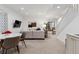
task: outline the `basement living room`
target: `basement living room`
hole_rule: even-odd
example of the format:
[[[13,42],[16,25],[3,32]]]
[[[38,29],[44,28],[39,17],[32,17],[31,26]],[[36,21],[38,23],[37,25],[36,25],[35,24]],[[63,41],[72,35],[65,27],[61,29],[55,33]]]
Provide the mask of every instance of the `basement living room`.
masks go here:
[[[73,36],[70,35],[66,35],[70,32],[67,32],[64,30],[69,30],[69,28],[67,29],[63,29],[68,27],[65,27],[71,22],[70,18],[75,19],[72,17],[76,17],[73,15],[76,15],[77,12],[75,11],[77,7],[76,6],[78,5],[68,4],[0,4],[0,25],[1,23],[0,28],[0,54],[19,54],[17,53],[22,54],[59,54],[72,53],[74,53],[69,51],[71,50],[67,50],[70,48],[69,45],[64,44],[69,42],[69,41],[64,39],[71,37]],[[64,31],[67,33],[64,34],[63,30]],[[66,20],[68,19],[69,21]],[[69,16],[70,15],[72,16]]]

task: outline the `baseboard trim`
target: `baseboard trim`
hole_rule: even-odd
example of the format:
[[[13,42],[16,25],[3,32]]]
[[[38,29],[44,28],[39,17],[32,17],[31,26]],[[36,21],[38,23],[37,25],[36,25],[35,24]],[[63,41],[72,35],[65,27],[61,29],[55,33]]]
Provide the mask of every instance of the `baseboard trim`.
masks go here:
[[[45,38],[25,38],[25,40],[45,40]]]

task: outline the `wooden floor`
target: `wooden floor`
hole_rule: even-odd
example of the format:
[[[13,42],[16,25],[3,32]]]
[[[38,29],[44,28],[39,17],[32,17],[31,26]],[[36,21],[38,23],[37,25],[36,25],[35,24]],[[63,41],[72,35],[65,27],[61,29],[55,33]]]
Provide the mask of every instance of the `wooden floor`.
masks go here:
[[[48,35],[48,36],[49,37],[44,40],[25,40],[25,41],[27,45],[27,49],[21,41],[19,45],[20,47],[20,53],[23,54],[64,54],[65,50],[64,44],[60,41],[57,39],[56,40],[56,35],[52,35],[50,31]],[[12,54],[17,54],[17,51],[15,50],[11,50],[7,53]]]

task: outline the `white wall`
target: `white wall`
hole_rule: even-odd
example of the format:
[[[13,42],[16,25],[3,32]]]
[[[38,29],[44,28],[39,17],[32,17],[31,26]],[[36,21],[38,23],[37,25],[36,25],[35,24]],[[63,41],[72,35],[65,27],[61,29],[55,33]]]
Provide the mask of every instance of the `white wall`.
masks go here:
[[[7,14],[8,18],[6,19],[8,22],[8,30],[12,31],[13,32],[17,32],[21,31],[22,27],[22,24],[20,28],[13,28],[13,24],[15,21],[16,20],[20,20],[21,22],[23,19],[20,15],[13,11],[8,8],[4,7],[5,6],[0,5],[0,9],[4,10]],[[23,23],[24,22],[22,22],[22,23]]]
[[[75,4],[73,5],[72,6],[72,7],[67,9],[65,15],[64,13],[64,17],[63,15],[61,19],[60,18],[61,21],[57,24],[56,29],[57,29],[56,34],[59,35],[60,35],[63,30],[72,22],[77,15],[78,13],[78,6],[79,5]]]
[[[8,30],[12,31],[13,32],[28,31],[27,30],[29,21],[30,22],[36,22],[37,23],[37,27],[43,27],[44,26],[44,22],[47,22],[47,19],[45,18],[36,17],[28,16],[27,15],[23,17],[23,16],[20,15],[13,10],[11,10],[11,9],[6,7],[2,5],[0,5],[0,9],[4,10],[7,14],[8,16],[8,20],[7,18],[8,22]],[[19,28],[13,28],[13,24],[15,20],[19,20],[22,21],[21,27]]]
[[[26,16],[24,20],[23,18],[23,26],[22,30],[25,31],[26,31],[28,27],[28,23],[35,22],[37,23],[37,27],[42,28],[44,27],[44,23],[48,22],[47,21],[47,20],[48,19],[44,18],[39,17],[41,18],[37,17],[33,17],[29,15],[30,16]]]
[[[66,13],[63,17],[59,24],[58,23],[56,27],[57,31],[57,35],[58,35],[64,30],[66,26],[68,26],[69,23],[70,25],[71,21],[73,21],[76,16],[77,13],[74,11],[73,7],[71,8],[69,8]]]
[[[79,34],[79,13],[72,22],[61,32],[57,38],[63,42],[65,43],[66,34],[70,33],[75,34]]]
[[[21,27],[19,28],[13,28],[13,23],[14,25],[15,20],[19,20],[22,21],[22,18],[19,18],[21,17],[16,14],[17,13],[11,12],[9,10],[8,15],[8,29],[14,32],[20,32],[21,31]]]

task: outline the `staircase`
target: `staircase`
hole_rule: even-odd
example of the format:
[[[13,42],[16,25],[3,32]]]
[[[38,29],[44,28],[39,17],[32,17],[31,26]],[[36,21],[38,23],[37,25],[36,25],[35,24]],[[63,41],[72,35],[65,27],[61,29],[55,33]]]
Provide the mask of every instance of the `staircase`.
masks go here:
[[[74,19],[78,13],[78,5],[76,4],[77,5],[72,5],[72,7],[67,9],[65,14],[62,18],[62,22],[61,20],[60,23],[56,25],[58,26],[56,26],[57,32],[57,36],[70,24]]]

